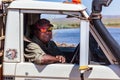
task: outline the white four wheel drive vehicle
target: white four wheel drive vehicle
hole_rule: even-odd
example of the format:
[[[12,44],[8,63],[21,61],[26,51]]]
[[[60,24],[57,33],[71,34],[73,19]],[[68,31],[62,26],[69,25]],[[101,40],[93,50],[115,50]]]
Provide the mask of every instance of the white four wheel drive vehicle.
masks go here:
[[[99,9],[98,5],[99,6],[102,2],[102,4],[106,4],[107,3],[96,0],[93,1],[93,6],[94,6],[92,14],[90,15],[86,12],[87,8],[82,4],[67,3],[55,2],[35,1],[31,1],[25,0],[23,1],[13,1],[8,7],[6,25],[5,36],[4,53],[2,65],[2,80],[120,80],[120,56],[117,52],[119,52],[118,46],[110,47],[107,42],[109,42],[109,40],[115,43],[113,39],[108,35],[111,38],[109,38],[104,35],[107,31],[103,28],[104,26],[100,20],[99,15],[100,12],[95,9]],[[44,65],[38,65],[34,63],[30,62],[26,62],[24,58],[24,38],[25,38],[29,37],[30,27],[35,21],[39,19],[40,18],[47,18],[52,21],[54,25],[58,27],[58,24],[61,23],[59,26],[60,26],[64,25],[76,22],[75,23],[79,24],[79,28],[80,32],[81,33],[73,35],[73,37],[76,35],[80,35],[78,45],[79,43],[78,47],[59,47],[60,49],[64,54],[62,54],[66,57],[67,61],[68,62],[63,64],[59,63]],[[73,62],[76,58],[79,59],[77,63]],[[95,46],[91,46],[95,44],[92,42],[96,42],[97,47]],[[98,50],[97,53],[93,50],[94,49]],[[105,39],[110,39],[106,41],[105,43]],[[54,36],[56,34],[53,34],[53,38]],[[99,45],[99,49],[98,49],[98,45]],[[95,4],[96,2],[97,1],[97,4]],[[117,50],[113,49],[116,48]],[[105,0],[108,1],[110,0]]]

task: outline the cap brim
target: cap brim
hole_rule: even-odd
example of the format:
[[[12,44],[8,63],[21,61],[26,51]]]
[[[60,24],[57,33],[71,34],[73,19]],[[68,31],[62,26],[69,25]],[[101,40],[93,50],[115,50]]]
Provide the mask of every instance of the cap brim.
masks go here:
[[[52,24],[48,24],[48,26],[53,27],[53,25]]]

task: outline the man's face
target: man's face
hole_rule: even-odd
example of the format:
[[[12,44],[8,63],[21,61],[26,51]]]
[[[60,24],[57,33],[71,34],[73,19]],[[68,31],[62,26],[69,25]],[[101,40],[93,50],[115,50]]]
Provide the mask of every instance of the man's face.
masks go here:
[[[44,26],[40,27],[38,31],[37,30],[36,35],[42,42],[46,43],[50,41],[52,37],[52,27],[50,27],[46,25],[47,26]]]

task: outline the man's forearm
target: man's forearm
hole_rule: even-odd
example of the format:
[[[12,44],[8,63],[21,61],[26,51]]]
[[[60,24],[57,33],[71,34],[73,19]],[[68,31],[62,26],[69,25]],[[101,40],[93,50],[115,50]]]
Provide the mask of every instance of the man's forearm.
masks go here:
[[[44,54],[46,55],[43,55],[41,60],[41,64],[48,64],[52,63],[59,62],[59,61],[60,60],[55,57],[50,55]]]

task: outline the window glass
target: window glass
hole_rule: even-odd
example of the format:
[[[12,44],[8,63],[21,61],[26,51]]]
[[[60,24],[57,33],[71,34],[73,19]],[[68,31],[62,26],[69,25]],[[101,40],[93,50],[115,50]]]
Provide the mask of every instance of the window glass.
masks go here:
[[[63,47],[68,46],[73,47],[71,46],[75,47],[77,46],[78,43],[79,45],[80,37],[80,19],[74,18],[75,17],[66,18],[69,16],[65,15],[57,15],[53,14],[55,15],[49,14],[43,14],[42,13],[41,18],[46,18],[52,21],[50,22],[53,23],[54,27],[53,34],[53,38],[52,38],[58,45],[59,46]]]
[[[89,52],[90,59],[89,57],[90,61],[90,64],[102,65],[106,65],[110,64],[110,63],[106,56],[98,44],[94,38],[91,34],[90,32],[89,44],[90,54]]]
[[[73,56],[77,56],[74,59],[73,63],[77,63],[78,65],[79,59],[79,54],[80,50],[77,51],[77,48],[78,50],[80,46],[78,45],[80,42],[80,19],[76,18],[66,15],[50,14],[24,14],[24,34],[27,39],[29,39],[31,36],[31,32],[33,32],[32,28],[31,28],[35,22],[39,19],[45,19],[49,20],[52,25],[54,26],[52,32],[52,39],[58,47],[60,50],[61,52],[62,50],[62,55],[65,56],[67,62],[69,63],[73,60]],[[108,60],[97,43],[96,42],[92,35],[90,33],[90,43],[89,41],[90,45],[89,48],[90,50],[89,55],[90,53],[89,58],[90,64],[101,64],[106,65],[104,64],[109,64],[109,61]],[[74,52],[78,51],[77,52],[77,53]]]
[[[73,57],[76,46],[80,43],[80,19],[76,18],[66,15],[50,14],[24,14],[24,33],[25,37],[29,40],[31,40],[31,35],[33,32],[32,26],[33,27],[35,22],[39,19],[45,19],[49,20],[52,25],[54,26],[52,32],[52,39],[58,47],[60,51],[61,51],[63,56],[65,57],[67,62],[70,63]],[[79,58],[77,61],[78,64],[79,60]],[[26,45],[26,43],[23,44]],[[27,59],[26,61],[28,61]],[[24,47],[25,49],[25,46]]]

